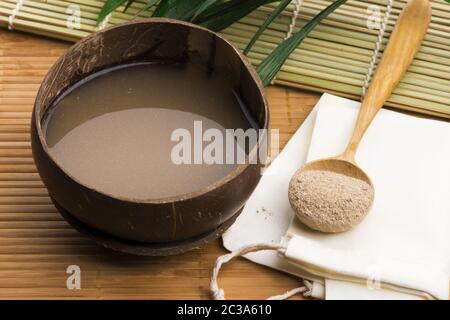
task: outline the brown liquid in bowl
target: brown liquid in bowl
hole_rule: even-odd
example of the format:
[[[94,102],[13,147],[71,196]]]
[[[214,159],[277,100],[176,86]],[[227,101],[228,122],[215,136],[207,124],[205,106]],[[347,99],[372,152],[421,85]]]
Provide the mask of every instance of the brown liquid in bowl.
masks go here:
[[[191,135],[191,158],[194,162],[194,121],[202,121],[202,131],[212,128],[220,130],[241,128],[245,130],[252,127],[253,122],[246,115],[241,101],[231,88],[230,81],[223,75],[215,73],[210,74],[200,66],[190,65],[147,63],[141,63],[112,68],[95,74],[75,85],[64,93],[47,112],[43,122],[50,153],[60,167],[80,182],[101,192],[115,196],[141,200],[156,199],[186,194],[200,190],[223,178],[235,168],[236,164],[175,164],[171,157],[173,149],[180,141],[172,141],[171,136],[175,129],[185,128]],[[201,142],[202,146],[206,146],[208,142]]]

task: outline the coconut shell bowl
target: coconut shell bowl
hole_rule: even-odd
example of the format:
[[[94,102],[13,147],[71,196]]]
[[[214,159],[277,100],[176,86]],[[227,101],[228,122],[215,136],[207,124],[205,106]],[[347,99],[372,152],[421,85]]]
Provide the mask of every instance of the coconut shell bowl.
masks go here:
[[[207,242],[220,236],[235,220],[260,179],[261,169],[259,164],[239,164],[224,178],[204,188],[190,194],[155,200],[138,201],[105,193],[85,185],[57,164],[49,151],[43,126],[44,113],[65,90],[81,80],[104,69],[123,64],[156,61],[172,61],[178,63],[197,63],[211,70],[219,69],[231,77],[235,91],[241,96],[247,111],[256,122],[260,130],[268,128],[268,109],[260,80],[250,63],[234,46],[216,33],[188,23],[167,19],[152,18],[122,24],[97,32],[73,45],[53,66],[45,77],[37,94],[32,116],[31,135],[33,157],[40,176],[45,185],[54,204],[69,224],[101,245],[114,250],[138,255],[157,256],[178,254],[203,245]]]

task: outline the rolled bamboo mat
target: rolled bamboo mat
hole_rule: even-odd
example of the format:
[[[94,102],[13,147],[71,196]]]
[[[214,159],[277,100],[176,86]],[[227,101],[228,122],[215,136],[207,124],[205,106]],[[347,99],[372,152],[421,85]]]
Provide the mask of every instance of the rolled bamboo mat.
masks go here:
[[[373,0],[365,1],[349,0],[326,19],[316,28],[291,56],[276,78],[275,83],[322,92],[328,92],[356,99],[360,98],[362,89],[377,42],[379,31],[375,22],[383,20],[389,0]],[[450,5],[443,0],[430,0],[433,10],[433,15],[428,33],[411,67],[387,103],[388,106],[446,118],[450,118]],[[99,29],[95,21],[104,2],[95,0],[1,0],[0,5],[0,26],[14,29],[70,41],[75,41]],[[292,3],[275,22],[265,32],[249,54],[249,58],[256,66],[285,37],[291,23],[295,7]],[[274,8],[277,3],[260,8],[221,33],[240,48],[244,48],[258,28]],[[296,31],[328,4],[332,0],[304,0],[295,23]],[[131,20],[146,1],[139,1],[132,4],[127,12],[123,12],[123,6],[114,12],[101,27],[117,24]],[[376,60],[380,57],[398,16],[407,0],[394,0],[391,12]],[[79,24],[74,23],[74,14],[80,13]],[[140,16],[145,17],[151,16],[150,12],[145,12]],[[14,11],[20,1],[20,9]]]
[[[68,48],[68,44],[16,32],[0,31],[0,299],[63,298],[111,299],[209,299],[208,290],[212,267],[216,258],[226,252],[217,240],[205,247],[180,256],[157,258],[137,257],[119,254],[101,248],[73,229],[61,218],[52,204],[34,166],[30,147],[29,130],[30,118],[35,96],[42,79],[55,60]],[[244,299],[261,299],[299,286],[299,280],[242,259],[238,259],[225,267],[219,283],[226,289],[229,298]],[[298,92],[272,86],[267,91],[272,117],[272,127],[280,129],[282,147],[306,116],[319,98],[318,94]],[[81,290],[68,290],[66,284],[68,276],[66,270],[71,264],[81,267]]]

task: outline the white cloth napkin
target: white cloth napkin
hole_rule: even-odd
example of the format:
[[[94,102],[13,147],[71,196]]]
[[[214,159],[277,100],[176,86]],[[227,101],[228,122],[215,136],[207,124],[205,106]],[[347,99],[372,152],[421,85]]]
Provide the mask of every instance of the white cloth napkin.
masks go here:
[[[265,173],[237,221],[223,237],[225,247],[232,251],[244,245],[255,243],[283,243],[287,246],[286,255],[280,256],[273,252],[252,253],[247,256],[250,260],[309,279],[314,281],[313,296],[328,299],[394,299],[432,298],[447,299],[449,291],[450,247],[450,125],[446,122],[415,117],[387,110],[381,110],[364,137],[357,155],[357,162],[371,178],[376,188],[376,199],[370,214],[362,223],[349,232],[332,235],[312,231],[294,219],[287,197],[288,184],[292,175],[305,161],[335,155],[343,150],[351,134],[360,103],[324,93],[317,105],[271,166]]]

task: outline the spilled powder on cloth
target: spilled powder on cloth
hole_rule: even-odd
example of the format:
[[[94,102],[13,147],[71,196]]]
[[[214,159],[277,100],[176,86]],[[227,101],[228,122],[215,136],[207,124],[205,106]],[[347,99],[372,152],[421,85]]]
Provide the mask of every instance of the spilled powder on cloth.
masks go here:
[[[315,170],[298,171],[293,177],[290,183],[289,192],[289,200],[292,207],[301,221],[308,226],[313,229],[325,232],[340,232],[348,230],[360,222],[365,215],[369,210],[374,197],[374,190],[368,183],[362,180],[337,173],[329,171]]]

